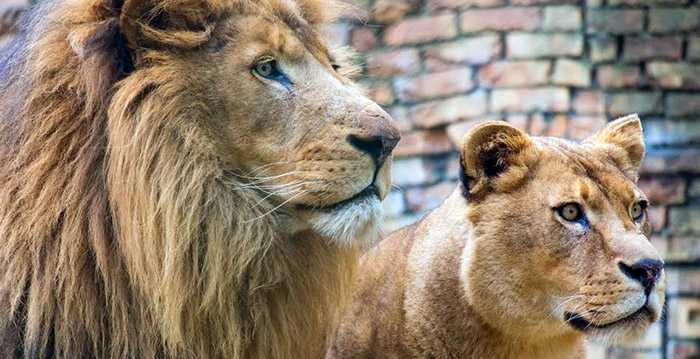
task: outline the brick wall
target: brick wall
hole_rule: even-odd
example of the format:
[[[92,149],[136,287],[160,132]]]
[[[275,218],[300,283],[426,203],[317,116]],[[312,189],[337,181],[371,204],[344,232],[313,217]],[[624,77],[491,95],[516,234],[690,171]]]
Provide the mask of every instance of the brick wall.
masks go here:
[[[466,131],[484,120],[503,119],[535,135],[555,135],[581,140],[615,117],[636,111],[642,117],[648,149],[640,183],[653,204],[649,214],[654,228],[653,243],[667,260],[668,308],[664,323],[654,326],[643,343],[633,348],[592,348],[589,358],[700,358],[700,157],[700,1],[691,0],[349,0],[352,7],[340,21],[328,29],[328,35],[335,44],[349,44],[360,51],[365,73],[364,81],[374,99],[390,111],[400,126],[404,136],[395,153],[394,180],[398,187],[386,202],[388,217],[385,227],[389,231],[413,222],[438,205],[456,186],[458,159],[455,145]]]

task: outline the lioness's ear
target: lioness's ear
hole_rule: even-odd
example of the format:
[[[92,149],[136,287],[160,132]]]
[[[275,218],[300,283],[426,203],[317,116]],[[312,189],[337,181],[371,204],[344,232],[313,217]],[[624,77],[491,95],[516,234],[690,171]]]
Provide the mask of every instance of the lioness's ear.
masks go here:
[[[529,136],[515,127],[503,121],[489,121],[474,128],[462,139],[461,150],[461,163],[460,178],[464,196],[469,200],[477,200],[492,191],[507,191],[516,187],[525,177],[528,171],[528,166],[534,158],[535,149]]]
[[[638,170],[641,165],[644,155],[645,148],[641,123],[638,115],[633,114],[615,120],[610,123],[600,132],[585,141],[605,145],[606,152],[623,172],[631,179],[636,182],[638,178]]]
[[[189,49],[199,46],[209,39],[217,21],[227,8],[226,1],[222,0],[124,0],[119,22],[122,31],[128,40],[129,46],[133,49],[158,46],[170,46]]]

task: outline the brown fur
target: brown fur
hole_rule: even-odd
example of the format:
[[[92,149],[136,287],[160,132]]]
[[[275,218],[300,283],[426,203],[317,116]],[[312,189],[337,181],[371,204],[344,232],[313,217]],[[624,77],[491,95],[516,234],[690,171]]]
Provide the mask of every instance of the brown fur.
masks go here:
[[[326,4],[316,0],[205,0],[74,0],[44,2],[24,20],[23,31],[0,55],[0,357],[127,358],[311,358],[319,355],[331,313],[345,293],[343,287],[352,277],[358,250],[376,231],[378,198],[325,213],[314,208],[348,199],[373,181],[382,199],[390,189],[389,163],[377,169],[371,157],[347,143],[347,136],[399,135],[389,117],[359,92],[343,71],[334,72],[329,52],[317,28],[329,18]],[[274,56],[295,84],[291,88],[256,75],[250,70],[261,56]]]
[[[617,263],[634,263],[641,258],[661,259],[646,237],[650,229],[646,217],[640,222],[633,221],[629,213],[630,206],[646,197],[635,185],[644,150],[639,119],[635,115],[613,122],[601,133],[580,144],[554,138],[530,137],[504,122],[490,122],[477,127],[466,136],[462,146],[462,185],[440,207],[418,223],[394,233],[361,258],[354,295],[333,337],[327,358],[497,358],[526,359],[585,358],[584,337],[610,344],[638,339],[660,315],[664,299],[663,276],[646,300],[641,284],[622,273]],[[568,223],[556,213],[556,206],[571,202],[581,202],[590,225]],[[628,316],[644,304],[651,310],[606,328],[575,329],[566,313],[577,313],[594,325],[604,325]]]

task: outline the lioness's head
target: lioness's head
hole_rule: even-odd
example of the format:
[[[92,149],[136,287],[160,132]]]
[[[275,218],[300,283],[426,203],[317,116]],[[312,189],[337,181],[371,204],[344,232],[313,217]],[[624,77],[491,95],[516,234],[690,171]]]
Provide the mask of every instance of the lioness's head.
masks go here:
[[[260,207],[267,208],[262,215],[251,215],[250,222],[265,216],[275,216],[286,232],[312,230],[344,244],[372,231],[379,219],[380,201],[389,193],[391,152],[400,138],[398,130],[387,113],[361,93],[349,77],[353,67],[329,49],[319,29],[328,19],[329,1],[311,0],[209,0],[203,1],[125,0],[119,23],[133,52],[134,68],[150,70],[149,79],[163,82],[151,87],[161,91],[172,90],[173,106],[185,107],[196,121],[177,123],[181,133],[192,134],[190,140],[203,142],[231,180],[242,183],[244,189],[257,191],[261,194]]]
[[[485,320],[510,335],[545,338],[582,332],[592,339],[610,344],[638,339],[652,323],[660,318],[664,301],[663,261],[648,239],[650,228],[646,210],[649,202],[636,183],[644,152],[641,124],[637,116],[633,115],[614,121],[598,134],[580,143],[555,138],[531,137],[505,122],[489,122],[474,128],[462,142],[462,178],[463,194],[471,203],[467,217],[474,227],[474,240],[467,244],[462,272],[470,302]]]

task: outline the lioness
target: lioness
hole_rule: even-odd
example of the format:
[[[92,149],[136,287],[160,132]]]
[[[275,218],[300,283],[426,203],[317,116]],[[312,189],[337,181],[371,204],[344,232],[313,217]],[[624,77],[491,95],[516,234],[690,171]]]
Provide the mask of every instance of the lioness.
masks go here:
[[[355,295],[333,338],[328,358],[497,358],[541,359],[584,358],[584,337],[610,344],[636,340],[660,316],[664,300],[663,261],[647,239],[650,229],[646,213],[647,199],[635,184],[644,150],[640,120],[634,115],[611,122],[603,131],[580,144],[557,138],[531,137],[505,122],[489,122],[476,127],[464,138],[461,149],[461,185],[445,203],[420,222],[396,232],[362,257]]]

